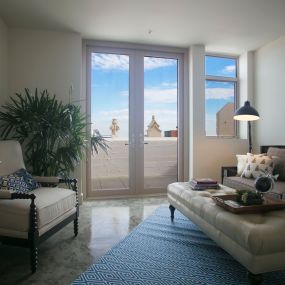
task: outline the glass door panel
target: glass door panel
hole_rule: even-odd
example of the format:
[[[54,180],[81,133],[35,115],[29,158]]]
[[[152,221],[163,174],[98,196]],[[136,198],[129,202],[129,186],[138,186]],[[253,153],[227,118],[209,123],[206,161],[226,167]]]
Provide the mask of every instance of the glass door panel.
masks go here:
[[[98,154],[94,153],[91,157],[91,191],[125,190],[129,188],[129,56],[120,54],[114,54],[91,52],[91,134],[97,137],[98,139],[103,138],[108,146],[107,153],[98,147],[99,151]]]
[[[178,91],[178,59],[173,59],[148,56],[144,58],[144,189],[166,189],[168,184],[177,181],[178,169],[177,141],[178,135],[178,115],[177,111]]]

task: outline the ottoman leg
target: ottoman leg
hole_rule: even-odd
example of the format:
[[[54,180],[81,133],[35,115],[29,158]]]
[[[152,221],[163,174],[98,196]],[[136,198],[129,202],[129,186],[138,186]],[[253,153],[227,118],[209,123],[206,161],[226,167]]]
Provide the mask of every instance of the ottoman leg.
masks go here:
[[[175,209],[171,204],[169,207],[171,214],[171,221],[175,220],[174,219],[174,213]]]
[[[262,283],[263,281],[263,275],[261,274],[254,274],[248,271],[247,274],[249,282],[252,285],[258,285]]]

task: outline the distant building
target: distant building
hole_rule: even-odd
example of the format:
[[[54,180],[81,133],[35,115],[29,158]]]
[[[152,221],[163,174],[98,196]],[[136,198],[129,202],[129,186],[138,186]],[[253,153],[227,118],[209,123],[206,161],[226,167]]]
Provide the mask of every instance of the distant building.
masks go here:
[[[147,133],[146,137],[161,137],[161,131],[159,127],[160,127],[158,123],[156,122],[155,117],[156,116],[152,115],[152,120],[148,126]]]
[[[216,117],[216,128],[217,136],[234,136],[235,134],[234,121],[233,117],[234,111],[234,103],[228,103],[225,105],[217,112]]]
[[[167,137],[178,137],[178,129],[176,126],[176,130],[174,130],[164,131],[164,136]]]

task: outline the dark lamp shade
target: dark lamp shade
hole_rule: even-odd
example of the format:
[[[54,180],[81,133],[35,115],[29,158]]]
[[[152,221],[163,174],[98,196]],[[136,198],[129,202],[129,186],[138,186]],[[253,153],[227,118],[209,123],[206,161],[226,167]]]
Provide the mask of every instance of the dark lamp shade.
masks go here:
[[[246,101],[244,105],[237,110],[236,111],[233,118],[236,120],[245,121],[252,121],[257,120],[259,119],[259,115],[257,111],[252,107],[250,106],[250,102],[248,101]]]

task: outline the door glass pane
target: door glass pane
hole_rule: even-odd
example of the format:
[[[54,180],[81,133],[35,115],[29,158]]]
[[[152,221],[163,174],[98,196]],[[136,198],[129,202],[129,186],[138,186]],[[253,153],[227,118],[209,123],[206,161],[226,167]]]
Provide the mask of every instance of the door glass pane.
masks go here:
[[[144,189],[155,189],[153,188],[165,189],[169,183],[177,181],[177,139],[178,135],[177,106],[177,99],[178,91],[177,87],[178,79],[178,61],[175,59],[152,57],[145,57],[144,60],[144,145]]]
[[[92,53],[91,82],[91,131],[94,136],[102,136],[105,140],[108,146],[107,153],[99,148],[98,154],[94,153],[91,158],[91,179],[92,190],[105,191],[103,190],[129,189],[129,120],[129,56],[117,54],[97,53]]]

